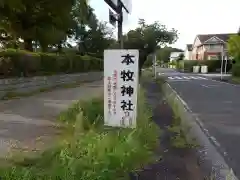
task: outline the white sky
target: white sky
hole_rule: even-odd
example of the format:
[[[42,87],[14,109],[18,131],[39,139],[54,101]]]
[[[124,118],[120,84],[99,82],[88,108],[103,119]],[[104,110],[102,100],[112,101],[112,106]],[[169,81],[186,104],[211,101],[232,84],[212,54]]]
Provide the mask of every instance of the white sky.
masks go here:
[[[197,34],[224,33],[236,33],[240,25],[240,15],[239,11],[240,5],[240,0],[132,0],[132,12],[129,16],[125,15],[125,19],[123,30],[125,32],[136,27],[139,18],[145,19],[147,23],[151,23],[155,21],[158,21],[164,24],[170,28],[174,28],[178,30],[180,34],[179,39],[173,46],[180,48],[185,48],[186,44],[193,43],[194,39]],[[95,12],[98,18],[103,21],[108,21],[108,16],[109,8],[107,4],[102,0],[90,0],[90,4],[95,10]]]

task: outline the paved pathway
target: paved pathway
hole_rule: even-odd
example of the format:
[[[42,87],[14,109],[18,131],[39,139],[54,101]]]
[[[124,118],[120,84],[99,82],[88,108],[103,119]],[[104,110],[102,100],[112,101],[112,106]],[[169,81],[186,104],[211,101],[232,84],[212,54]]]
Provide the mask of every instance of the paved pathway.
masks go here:
[[[42,93],[29,97],[24,98],[5,101],[0,101],[0,156],[2,157],[6,156],[9,151],[13,148],[24,148],[31,149],[40,148],[42,142],[37,144],[37,139],[43,139],[47,142],[51,136],[53,136],[59,132],[55,120],[57,116],[62,110],[66,109],[76,100],[89,98],[95,96],[99,96],[103,91],[103,87],[102,89],[103,81],[98,81],[100,82],[95,82],[83,84],[77,88],[65,89],[60,89],[49,92]]]
[[[200,80],[180,81],[175,81],[167,80],[171,86],[180,96],[188,105],[193,112],[197,115],[202,122],[204,126],[208,131],[211,136],[212,140],[218,145],[217,149],[221,152],[226,161],[240,179],[240,145],[239,141],[240,137],[240,86],[234,85],[229,84],[209,79],[198,79]],[[189,76],[188,74],[178,73],[178,76]],[[165,72],[165,75],[170,77],[172,72]]]

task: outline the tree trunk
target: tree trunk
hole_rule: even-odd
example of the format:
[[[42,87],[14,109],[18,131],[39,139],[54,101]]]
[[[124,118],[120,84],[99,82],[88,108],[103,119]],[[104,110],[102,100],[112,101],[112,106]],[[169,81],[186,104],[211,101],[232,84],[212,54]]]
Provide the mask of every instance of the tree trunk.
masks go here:
[[[24,39],[24,49],[29,51],[33,52],[32,39]]]

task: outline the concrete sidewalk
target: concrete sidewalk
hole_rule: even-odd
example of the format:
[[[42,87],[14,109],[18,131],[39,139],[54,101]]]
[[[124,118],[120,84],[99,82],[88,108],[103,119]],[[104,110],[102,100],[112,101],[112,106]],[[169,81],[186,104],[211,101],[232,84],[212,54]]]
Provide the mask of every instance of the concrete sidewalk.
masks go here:
[[[97,81],[90,83],[82,84],[76,88],[63,89],[53,90],[55,91],[41,93],[30,97],[5,101],[0,101],[0,156],[3,157],[7,156],[9,151],[16,148],[19,149],[36,150],[42,146],[40,145],[46,142],[51,141],[54,136],[59,133],[59,129],[57,124],[55,120],[58,114],[62,111],[68,108],[74,101],[82,99],[87,99],[95,96],[99,96],[103,91],[103,81]],[[38,139],[42,139],[44,142],[38,143]]]

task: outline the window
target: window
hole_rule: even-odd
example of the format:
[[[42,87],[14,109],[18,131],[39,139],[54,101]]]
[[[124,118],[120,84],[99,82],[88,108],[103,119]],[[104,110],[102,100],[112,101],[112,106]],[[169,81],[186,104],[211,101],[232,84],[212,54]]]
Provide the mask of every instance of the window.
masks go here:
[[[212,50],[216,48],[216,45],[214,44],[210,44],[209,47],[210,50]]]
[[[209,55],[208,58],[208,60],[218,60],[218,56],[216,55]]]

